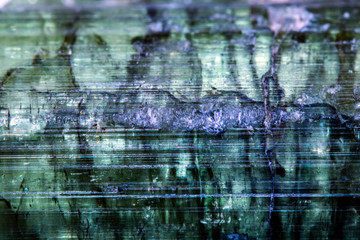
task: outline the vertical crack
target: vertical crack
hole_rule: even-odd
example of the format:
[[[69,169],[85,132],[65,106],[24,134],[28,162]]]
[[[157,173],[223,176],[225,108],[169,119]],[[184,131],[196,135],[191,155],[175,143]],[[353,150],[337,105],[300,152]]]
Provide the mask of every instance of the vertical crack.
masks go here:
[[[8,110],[7,119],[8,119],[7,124],[8,124],[7,127],[9,131],[10,129],[10,124],[11,118],[10,109],[6,109]]]
[[[281,166],[277,160],[276,153],[272,151],[274,151],[274,146],[269,147],[272,143],[273,137],[268,134],[263,134],[263,140],[262,144],[265,155],[264,155],[267,162],[268,167],[270,171],[270,188],[269,211],[268,218],[269,228],[269,232],[268,239],[282,239],[282,228],[281,217],[278,212],[274,212],[276,204],[280,199],[275,197],[275,192],[277,188],[276,181],[276,175],[280,175],[281,177],[285,177],[285,169]]]
[[[264,101],[265,114],[264,125],[266,131],[270,133],[272,116],[271,111],[271,107],[272,109],[270,95],[271,94],[270,87],[270,80],[273,85],[273,92],[275,96],[276,107],[284,96],[284,90],[280,86],[277,75],[277,67],[275,67],[279,64],[280,58],[280,49],[281,45],[287,34],[275,34],[272,43],[271,48],[270,69],[261,77],[261,81],[263,93]]]
[[[189,8],[186,8],[187,19],[187,23],[189,26],[190,33],[185,34],[185,36],[188,42],[189,40],[190,46],[189,45],[190,52],[188,53],[190,57],[188,61],[189,66],[192,66],[192,74],[191,76],[192,80],[195,84],[194,88],[195,90],[195,98],[198,99],[201,97],[201,91],[203,86],[202,67],[202,63],[197,50],[193,42],[193,35],[195,26],[197,23],[196,17],[198,12],[197,8],[191,7],[187,7]]]
[[[256,89],[258,92],[261,88],[259,82],[259,77],[256,68],[256,64],[254,59],[254,55],[256,42],[256,37],[252,32],[251,35],[248,36],[248,50],[250,55],[249,64],[252,76],[253,81]],[[260,93],[259,96],[261,95]]]
[[[58,56],[64,59],[69,69],[69,74],[71,78],[71,81],[75,90],[80,90],[79,86],[76,82],[76,80],[73,71],[73,65],[72,61],[73,47],[76,42],[77,36],[76,34],[78,29],[77,23],[79,19],[79,17],[76,13],[76,16],[73,21],[70,22],[65,24],[65,31],[66,33],[62,44],[58,51]]]
[[[188,170],[191,171],[191,172],[193,180],[196,182],[195,193],[196,194],[202,194],[201,176],[200,173],[199,169],[196,163],[196,154],[197,156],[196,150],[197,152],[195,145],[196,132],[191,132],[190,138],[190,153],[191,165],[194,166]],[[200,239],[207,239],[208,234],[204,225],[199,221],[205,218],[205,198],[201,197],[198,198],[196,198],[196,204],[198,209],[199,227],[199,235]]]
[[[229,70],[230,75],[230,79],[231,79],[234,85],[241,89],[241,85],[238,79],[239,74],[238,69],[236,58],[236,48],[232,41],[232,40],[236,34],[241,35],[242,32],[238,29],[235,23],[235,19],[233,11],[232,10],[232,15],[230,23],[233,28],[223,32],[223,36],[224,35],[227,42],[227,57],[228,55],[227,62],[227,66]]]

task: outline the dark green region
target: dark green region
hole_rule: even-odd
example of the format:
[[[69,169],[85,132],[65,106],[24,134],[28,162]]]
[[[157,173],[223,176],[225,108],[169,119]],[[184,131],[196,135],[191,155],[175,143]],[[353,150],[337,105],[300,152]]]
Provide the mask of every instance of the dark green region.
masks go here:
[[[260,0],[238,1],[136,1],[61,1],[54,3],[46,0],[28,1],[0,1],[0,239],[230,239],[234,240],[267,239],[358,239],[360,235],[360,59],[359,47],[360,5],[355,1],[264,1]]]

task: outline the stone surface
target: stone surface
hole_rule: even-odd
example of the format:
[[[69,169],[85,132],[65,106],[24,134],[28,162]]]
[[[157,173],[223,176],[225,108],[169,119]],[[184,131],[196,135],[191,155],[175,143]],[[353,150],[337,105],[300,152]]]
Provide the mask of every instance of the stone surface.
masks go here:
[[[210,1],[199,3],[191,1],[76,1],[14,1],[0,1],[0,239],[47,239],[64,238],[95,239],[357,239],[360,234],[359,218],[360,202],[359,134],[360,106],[359,4],[351,1],[306,1],[301,4],[295,1],[248,2]]]

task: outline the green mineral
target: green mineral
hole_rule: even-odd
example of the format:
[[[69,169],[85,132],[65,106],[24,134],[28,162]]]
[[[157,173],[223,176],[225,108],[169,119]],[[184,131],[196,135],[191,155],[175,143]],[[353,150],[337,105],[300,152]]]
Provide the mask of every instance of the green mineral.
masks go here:
[[[115,1],[67,0],[56,2],[45,0],[0,0],[0,239],[301,239],[357,239],[360,235],[360,167],[360,104],[359,3],[350,1],[293,1],[287,0],[211,1],[161,0]]]

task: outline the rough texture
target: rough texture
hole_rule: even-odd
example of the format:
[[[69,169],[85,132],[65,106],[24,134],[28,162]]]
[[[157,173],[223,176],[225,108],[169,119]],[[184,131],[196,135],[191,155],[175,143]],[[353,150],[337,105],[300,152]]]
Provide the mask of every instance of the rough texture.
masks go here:
[[[260,0],[246,2],[218,1],[199,3],[192,1],[80,1],[29,1],[14,0],[0,2],[0,239],[50,239],[59,238],[102,239],[357,239],[360,234],[359,142],[360,98],[359,22],[360,12],[358,3],[349,1],[267,1],[266,5]]]

